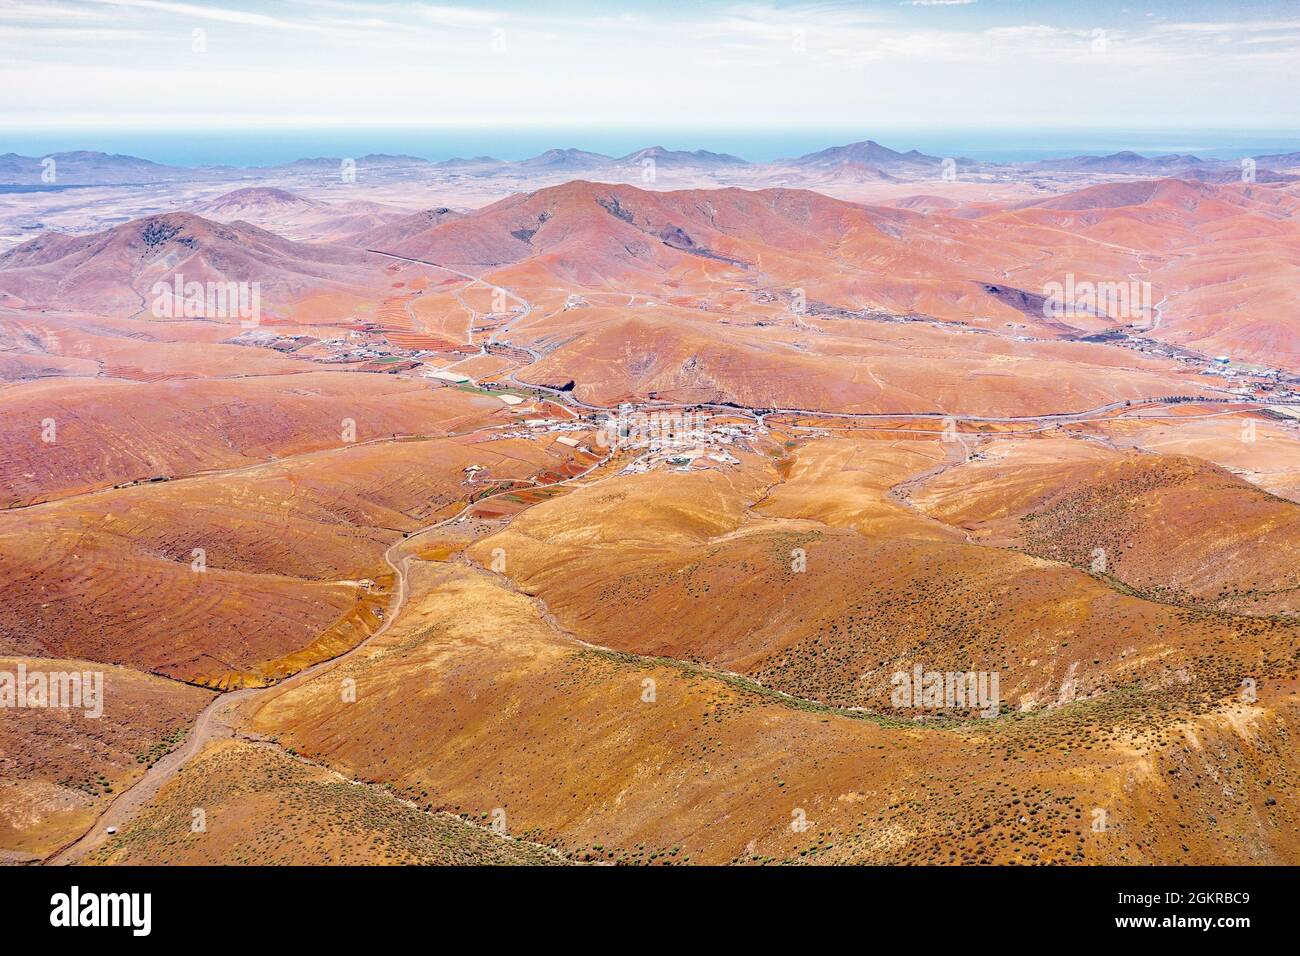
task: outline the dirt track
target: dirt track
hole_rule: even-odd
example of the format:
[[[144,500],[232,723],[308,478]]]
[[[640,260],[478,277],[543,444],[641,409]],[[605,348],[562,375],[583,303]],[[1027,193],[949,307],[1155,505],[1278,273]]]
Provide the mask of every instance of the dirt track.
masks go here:
[[[414,538],[457,521],[482,501],[515,492],[509,489],[468,504],[454,515],[418,530],[390,545],[384,554],[384,560],[395,572],[396,585],[392,602],[382,624],[364,640],[337,657],[311,665],[277,684],[262,688],[247,688],[222,694],[200,712],[184,742],[150,767],[136,783],[116,797],[86,833],[45,860],[45,865],[76,865],[109,840],[108,826],[120,829],[198,754],[212,741],[233,736],[235,732],[227,717],[239,706],[273,689],[279,690],[328,671],[385,633],[396,620],[404,607],[409,594],[409,565],[414,556],[409,554],[398,557],[398,552]],[[608,454],[579,474],[553,483],[548,488],[581,480],[606,463],[618,450],[613,446]]]
[[[384,552],[384,560],[395,572],[396,585],[390,606],[380,626],[368,637],[338,657],[317,663],[268,688],[244,688],[218,696],[199,715],[183,743],[151,766],[137,782],[115,798],[85,834],[46,859],[46,865],[77,864],[108,841],[107,827],[122,828],[212,740],[233,736],[235,732],[228,719],[235,708],[274,688],[278,690],[326,672],[386,632],[404,609],[409,591],[409,565],[413,555],[397,556],[402,548],[416,537],[457,521],[483,500],[515,492],[509,489],[468,504],[452,516],[420,529],[395,542]],[[754,409],[705,403],[698,407],[714,408],[732,413],[749,413],[761,421],[766,415],[797,415],[810,414],[839,419],[943,418],[942,413],[830,413],[796,409]],[[1057,423],[1067,421],[1084,421],[1126,408],[1119,402],[1084,411],[1012,418],[961,416],[961,421],[1010,423],[1014,422]],[[966,458],[965,440],[939,465],[892,488],[890,497],[909,507],[907,491]],[[436,267],[477,283],[485,280],[431,262],[367,250],[378,254]],[[580,480],[607,462],[619,450],[614,446],[607,455],[580,474],[551,484],[561,485]],[[559,394],[563,402],[590,410],[609,411],[577,401],[571,394]],[[504,293],[525,307],[520,319],[527,316],[533,306],[507,289]],[[646,403],[644,408],[661,409],[678,406]],[[235,473],[263,466],[259,464],[230,470]],[[501,426],[485,426],[481,431]]]

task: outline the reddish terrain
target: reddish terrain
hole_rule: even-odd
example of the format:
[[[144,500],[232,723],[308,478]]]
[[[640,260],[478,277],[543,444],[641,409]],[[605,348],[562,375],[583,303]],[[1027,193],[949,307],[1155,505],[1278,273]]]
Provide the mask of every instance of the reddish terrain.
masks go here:
[[[870,205],[771,183],[776,174],[724,155],[653,150],[616,158],[560,149],[517,165],[481,159],[441,168],[485,195],[517,182],[528,190],[463,207],[412,186],[410,157],[365,157],[376,186],[353,193],[232,185],[103,230],[43,233],[0,253],[0,670],[72,665],[104,671],[112,697],[101,722],[50,710],[23,712],[0,736],[0,850],[9,860],[106,863],[425,862],[1297,863],[1297,698],[1300,418],[1292,321],[1300,199],[1286,176],[1242,185],[1178,158],[1042,168],[1085,188],[931,183],[940,160],[867,142],[785,162],[781,178],[834,191],[880,190]],[[895,703],[895,678],[915,668],[999,675],[1000,697],[986,714]],[[257,289],[259,312],[186,314],[169,296],[179,280]],[[1045,309],[1051,287],[1151,283],[1129,308]],[[628,177],[649,157],[682,189],[569,179]],[[207,833],[186,829],[191,807],[209,808]],[[292,175],[338,174],[321,159]]]

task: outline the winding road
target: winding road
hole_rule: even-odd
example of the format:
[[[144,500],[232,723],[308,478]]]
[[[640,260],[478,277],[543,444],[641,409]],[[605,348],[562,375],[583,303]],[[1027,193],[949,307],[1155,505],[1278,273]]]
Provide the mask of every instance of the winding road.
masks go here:
[[[234,736],[234,730],[228,718],[235,708],[273,690],[278,691],[324,674],[386,633],[398,618],[409,597],[409,572],[413,554],[398,556],[399,551],[417,537],[446,526],[464,517],[482,501],[513,493],[518,489],[506,489],[467,504],[456,514],[421,528],[396,541],[384,551],[383,560],[394,572],[396,582],[392,600],[380,626],[358,644],[336,657],[313,664],[275,684],[222,693],[199,713],[183,743],[150,766],[142,777],[115,798],[81,837],[46,858],[45,865],[65,865],[79,863],[110,839],[109,826],[119,830],[197,755],[212,741]],[[578,474],[543,486],[558,487],[584,479],[607,463],[618,451],[616,444],[599,460]],[[497,426],[486,426],[481,432]]]
[[[329,671],[386,633],[405,608],[410,592],[409,572],[414,555],[400,552],[415,538],[448,525],[464,517],[482,501],[515,492],[512,487],[467,504],[454,515],[420,528],[387,547],[382,558],[395,574],[395,588],[382,624],[360,643],[336,657],[316,663],[273,685],[221,693],[199,713],[182,744],[152,764],[135,783],[115,797],[84,834],[45,859],[45,865],[77,864],[110,840],[109,827],[120,830],[210,743],[236,734],[230,719],[235,709],[268,693],[307,681]],[[1120,401],[1081,411],[1022,416],[955,416],[939,411],[905,412],[833,412],[813,409],[749,407],[731,403],[636,403],[633,409],[652,411],[679,409],[707,409],[726,414],[747,414],[760,423],[772,415],[807,416],[840,420],[951,419],[967,422],[1011,424],[1034,423],[1049,427],[1055,424],[1093,420],[1130,406]],[[500,291],[523,308],[513,321],[522,320],[532,313],[532,305],[511,290],[439,263],[375,250],[366,250],[374,254],[440,269],[474,283],[484,283]],[[963,439],[961,452],[955,449],[934,468],[894,487],[890,496],[905,503],[908,491],[926,478],[966,458]],[[616,410],[579,401],[571,392],[516,381],[512,370],[510,380],[527,389],[556,396],[568,406],[606,415]],[[554,487],[582,480],[607,463],[619,450],[615,443],[604,457],[577,475],[543,486]],[[258,464],[204,474],[237,474],[267,465]],[[502,343],[525,352],[537,362],[541,353],[528,347]],[[494,424],[460,434],[472,434],[507,426]],[[1266,404],[1256,400],[1235,397],[1228,400],[1245,404]],[[1198,404],[1218,404],[1225,400],[1197,400]],[[487,340],[496,345],[496,331]],[[86,493],[99,494],[110,489]]]

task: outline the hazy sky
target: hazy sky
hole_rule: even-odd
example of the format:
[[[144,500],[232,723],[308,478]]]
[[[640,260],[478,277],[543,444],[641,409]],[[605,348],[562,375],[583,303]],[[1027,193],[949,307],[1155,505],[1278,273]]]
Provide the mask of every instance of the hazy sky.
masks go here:
[[[0,125],[16,128],[84,126],[172,128],[265,125],[639,126],[680,127],[908,126],[1266,128],[1300,128],[1300,1],[1126,3],[1107,0],[861,0],[851,3],[518,2],[424,3],[323,0],[176,2],[169,0],[0,0]]]

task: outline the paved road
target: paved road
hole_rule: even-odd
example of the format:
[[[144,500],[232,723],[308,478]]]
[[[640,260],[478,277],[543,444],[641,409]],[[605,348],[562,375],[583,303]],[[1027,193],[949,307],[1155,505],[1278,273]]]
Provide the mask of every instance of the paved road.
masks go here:
[[[512,488],[498,492],[466,505],[454,515],[424,527],[395,542],[384,551],[384,560],[395,573],[396,587],[383,621],[373,633],[349,650],[334,658],[316,663],[269,687],[247,688],[220,694],[196,718],[184,742],[152,765],[138,781],[115,798],[85,834],[45,859],[45,865],[66,865],[78,863],[109,840],[108,827],[114,827],[121,831],[134,816],[210,742],[233,736],[234,731],[229,718],[237,707],[273,690],[279,691],[325,673],[384,634],[398,618],[409,596],[409,567],[414,555],[398,556],[399,551],[416,537],[450,524],[465,516],[480,502],[518,491]],[[608,462],[619,449],[613,446],[605,456],[580,473],[545,486],[554,487],[582,480]],[[485,426],[481,432],[500,426]]]
[[[394,543],[384,552],[384,561],[394,570],[396,587],[383,623],[366,639],[336,658],[316,663],[271,687],[242,689],[219,695],[199,714],[184,743],[152,765],[135,784],[117,796],[84,835],[47,859],[47,865],[77,863],[108,841],[107,826],[121,828],[210,742],[234,734],[228,718],[235,708],[273,690],[291,686],[324,673],[387,632],[403,610],[408,597],[410,554],[397,558],[398,552],[414,538],[459,520],[480,502],[473,502],[450,517],[427,526]],[[926,419],[957,419],[964,422],[1049,424],[1089,420],[1129,406],[1124,402],[1114,402],[1088,410],[1027,416],[956,416],[937,411],[905,412],[830,412],[816,409],[758,408],[726,403],[635,403],[633,409],[658,411],[690,408],[711,409],[727,414],[747,413],[761,423],[769,415],[790,415],[853,420]],[[566,404],[599,413],[609,413],[615,409],[584,403],[566,391],[518,382],[523,387],[556,395]],[[434,262],[375,250],[366,250],[374,254],[441,269],[472,282],[486,282],[481,278]],[[607,455],[580,474],[552,484],[557,486],[580,480],[607,462],[618,450],[614,446]],[[518,319],[527,318],[533,306],[510,290],[488,282],[524,308]],[[232,474],[265,466],[260,464],[210,474]],[[528,347],[512,346],[528,353],[536,361],[541,355]],[[485,497],[479,501],[514,492],[512,488]],[[1232,399],[1247,404],[1266,404],[1249,399]],[[936,469],[951,467],[952,460],[939,464]],[[493,424],[473,432],[503,427]],[[906,483],[899,490],[906,495]]]
[[[955,418],[961,421],[1000,424],[1058,422],[1089,420],[1129,406],[1122,400],[1087,409],[1022,416],[980,416],[931,410],[896,412],[849,412],[802,408],[776,408],[745,406],[735,403],[669,403],[647,402],[634,404],[634,410],[651,410],[658,411],[691,408],[710,409],[725,413],[746,413],[759,416],[778,415],[804,415],[844,419],[940,419]],[[512,321],[519,321],[531,314],[533,305],[513,291],[482,278],[433,261],[404,256],[370,248],[370,253],[408,262],[422,264],[443,270],[462,278],[500,289],[511,299],[524,307],[524,312]],[[571,393],[548,386],[519,381],[514,370],[507,376],[511,382],[522,388],[535,390],[556,396],[569,405],[596,413],[612,413],[618,409],[583,402]],[[1222,398],[1192,400],[1198,404],[1221,404],[1225,402],[1265,405],[1270,403],[1243,396],[1226,396]],[[498,332],[494,331],[490,337],[491,343],[506,345],[527,353],[537,362],[542,355],[531,347],[495,340]],[[1152,398],[1132,401],[1132,406],[1152,404]]]

